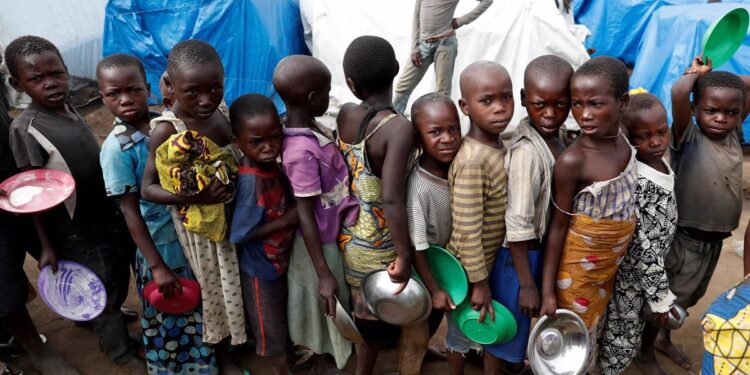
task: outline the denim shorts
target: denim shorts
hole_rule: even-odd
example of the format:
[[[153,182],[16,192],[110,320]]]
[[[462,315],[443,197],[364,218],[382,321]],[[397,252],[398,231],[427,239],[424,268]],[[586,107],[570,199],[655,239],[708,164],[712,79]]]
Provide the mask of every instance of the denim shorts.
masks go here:
[[[445,345],[448,350],[453,352],[457,352],[465,355],[472,349],[473,349],[481,353],[483,348],[481,344],[475,342],[467,338],[454,321],[450,313],[446,313],[447,327],[447,331]]]

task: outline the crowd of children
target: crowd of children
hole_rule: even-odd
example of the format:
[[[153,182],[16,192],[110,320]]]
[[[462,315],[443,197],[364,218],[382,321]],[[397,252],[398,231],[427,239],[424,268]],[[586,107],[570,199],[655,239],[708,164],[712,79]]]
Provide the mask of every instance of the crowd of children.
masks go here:
[[[77,261],[93,270],[104,282],[109,300],[103,313],[92,322],[103,353],[135,374],[247,374],[229,357],[228,347],[253,340],[257,355],[268,358],[275,374],[288,374],[290,342],[310,353],[313,374],[340,374],[353,350],[333,323],[339,305],[351,313],[365,343],[355,345],[357,375],[373,374],[380,348],[399,347],[399,374],[419,374],[432,337],[445,317],[448,373],[463,374],[466,355],[473,350],[483,353],[485,374],[527,373],[526,352],[532,317],[554,316],[559,307],[578,313],[591,334],[590,355],[585,366],[602,374],[620,374],[634,361],[649,373],[663,374],[653,352],[659,349],[688,370],[692,364],[672,342],[665,325],[678,306],[689,310],[704,295],[719,258],[722,243],[738,226],[742,203],[742,151],[734,132],[749,111],[748,78],[713,70],[698,57],[673,86],[673,125],[660,101],[649,93],[629,94],[628,69],[619,60],[597,56],[576,69],[561,58],[546,54],[526,66],[520,103],[529,115],[509,128],[514,111],[514,86],[505,67],[487,60],[473,63],[461,72],[459,106],[444,94],[430,93],[414,101],[410,121],[392,106],[393,81],[400,69],[392,46],[383,38],[362,35],[350,44],[342,60],[346,84],[360,102],[343,104],[334,130],[315,120],[327,112],[332,73],[312,56],[291,55],[278,63],[271,82],[287,107],[284,119],[270,99],[258,94],[242,95],[227,108],[223,100],[224,76],[221,58],[209,44],[196,40],[179,41],[171,51],[160,86],[165,110],[160,114],[149,110],[150,89],[142,63],[133,56],[118,53],[102,59],[96,71],[103,102],[116,119],[100,150],[85,120],[67,103],[68,71],[57,48],[42,37],[26,36],[12,41],[4,53],[12,87],[31,96],[32,104],[11,122],[5,105],[0,105],[0,178],[33,168],[55,168],[73,175],[78,191],[54,210],[24,218],[0,213],[0,278],[8,290],[0,298],[0,321],[29,352],[41,374],[79,373],[39,340],[25,307],[28,284],[21,270],[25,250],[56,270],[58,259]],[[466,337],[449,315],[457,305],[432,274],[425,251],[432,245],[444,247],[461,261],[469,283],[468,301],[481,320],[495,320],[494,300],[508,308],[519,327],[509,343],[482,346]],[[434,312],[421,323],[401,328],[381,321],[369,310],[360,290],[364,276],[384,269],[401,291],[416,273],[430,293]],[[178,315],[160,311],[141,295],[142,343],[131,342],[120,307],[126,297],[132,263],[139,295],[147,283],[154,283],[167,299],[182,292],[181,279],[194,279],[201,285],[201,304]],[[558,131],[571,112],[581,129],[582,135],[567,149]],[[462,138],[459,110],[468,118],[468,130]]]

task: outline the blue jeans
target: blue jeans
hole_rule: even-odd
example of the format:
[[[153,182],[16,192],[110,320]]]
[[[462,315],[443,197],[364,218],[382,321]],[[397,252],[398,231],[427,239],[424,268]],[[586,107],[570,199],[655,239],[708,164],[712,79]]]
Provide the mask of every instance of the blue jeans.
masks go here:
[[[451,93],[454,64],[457,53],[458,44],[455,36],[451,36],[432,43],[424,41],[420,42],[419,47],[419,51],[422,62],[420,66],[415,66],[410,60],[404,65],[404,69],[395,88],[395,92],[393,104],[396,110],[403,113],[409,100],[410,95],[414,89],[420,82],[427,71],[431,64],[435,64],[436,82],[437,86],[436,91],[441,94],[450,95]]]

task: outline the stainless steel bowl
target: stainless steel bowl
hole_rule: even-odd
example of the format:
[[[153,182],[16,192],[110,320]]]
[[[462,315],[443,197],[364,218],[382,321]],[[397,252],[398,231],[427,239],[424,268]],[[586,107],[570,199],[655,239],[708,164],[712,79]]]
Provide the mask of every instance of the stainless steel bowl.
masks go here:
[[[669,316],[669,320],[664,328],[669,329],[678,329],[683,325],[686,318],[688,314],[686,310],[679,305],[673,304],[670,309],[670,311],[673,306],[677,312],[680,318],[675,318],[670,312]],[[652,314],[652,311],[649,304],[645,303],[643,307],[643,315],[646,320],[650,322],[654,322],[651,318]]]
[[[353,321],[349,315],[349,312],[346,311],[337,298],[336,299],[336,312],[335,316],[332,320],[339,331],[344,338],[356,344],[365,344],[364,340]]]
[[[412,325],[426,319],[431,312],[432,306],[430,294],[425,286],[415,278],[410,279],[405,289],[400,294],[394,294],[400,285],[392,282],[386,270],[370,272],[362,281],[360,289],[368,311],[384,322],[395,325],[404,326]]]
[[[586,363],[589,353],[589,333],[583,321],[574,312],[563,309],[557,309],[555,319],[551,319],[547,316],[540,318],[531,332],[527,348],[527,353],[532,371],[535,375],[579,375],[585,371]]]

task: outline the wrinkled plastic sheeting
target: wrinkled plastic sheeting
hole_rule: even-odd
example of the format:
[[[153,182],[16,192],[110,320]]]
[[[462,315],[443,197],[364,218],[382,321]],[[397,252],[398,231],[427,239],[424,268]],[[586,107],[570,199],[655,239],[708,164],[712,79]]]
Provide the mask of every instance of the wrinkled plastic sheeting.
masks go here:
[[[512,123],[516,124],[527,114],[520,102],[520,90],[523,86],[523,74],[526,66],[532,59],[545,54],[555,54],[568,61],[576,68],[589,59],[582,43],[569,31],[569,27],[552,0],[494,0],[491,6],[474,22],[457,30],[458,50],[453,77],[452,97],[456,103],[460,96],[459,77],[462,70],[475,61],[482,60],[496,61],[508,69],[512,80],[515,99],[515,112]],[[332,73],[331,105],[333,109],[348,101],[359,102],[346,86],[342,64],[344,52],[352,40],[361,35],[378,35],[389,41],[393,46],[402,71],[405,64],[410,64],[412,18],[414,10],[414,0],[371,0],[301,0],[300,6],[304,23],[312,42],[312,53],[327,65]],[[430,68],[410,97],[407,112],[414,100],[436,89],[434,68]],[[456,17],[466,14],[477,5],[477,1],[460,1],[456,11]]]
[[[152,88],[152,104],[162,103],[158,87],[159,79],[165,70],[169,50],[180,41],[188,39],[204,40],[214,46],[222,59],[225,71],[225,99],[229,103],[245,93],[260,93],[272,98],[281,113],[285,111],[283,103],[273,88],[271,81],[274,69],[279,60],[290,54],[309,53],[304,43],[298,0],[214,0],[210,1],[194,0],[181,1],[171,0],[111,0],[107,6],[104,33],[104,56],[114,53],[128,53],[139,57],[145,65],[148,80]]]
[[[693,58],[701,53],[703,35],[714,20],[719,18],[731,10],[740,7],[750,10],[750,5],[723,3],[688,5],[663,7],[654,14],[647,26],[630,81],[631,88],[642,87],[660,98],[667,110],[669,125],[672,120],[671,105],[671,88],[691,63]],[[750,76],[750,37],[746,35],[743,44],[728,63],[714,69]],[[745,140],[750,139],[750,119],[743,125]]]
[[[652,14],[665,5],[676,5],[706,3],[708,0],[573,0],[573,10],[576,22],[587,26],[592,34],[586,41],[586,47],[597,49],[593,56],[606,55],[618,58],[628,64],[633,64],[636,59],[637,50]]]

